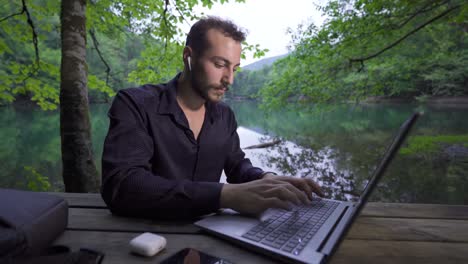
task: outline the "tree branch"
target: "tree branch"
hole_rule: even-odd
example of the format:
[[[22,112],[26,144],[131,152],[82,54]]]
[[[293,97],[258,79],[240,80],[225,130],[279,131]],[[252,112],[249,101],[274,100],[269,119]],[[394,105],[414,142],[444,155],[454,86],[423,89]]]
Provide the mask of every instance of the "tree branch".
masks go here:
[[[38,40],[38,36],[36,32],[34,24],[32,20],[28,9],[26,5],[25,0],[22,0],[23,10],[22,12],[25,12],[27,16],[27,22],[30,26],[32,30],[32,34],[33,42],[35,50],[36,60],[37,67],[39,68],[40,56],[39,58]]]
[[[165,0],[165,7],[163,13],[163,20],[166,28],[166,32],[167,31],[169,27],[168,28],[167,17],[166,18],[167,13],[169,4],[169,0]],[[167,50],[168,42],[168,37],[166,34],[165,39],[165,50]]]
[[[35,27],[30,15],[29,11],[25,2],[25,0],[22,0],[22,8],[21,12],[13,14],[10,15],[4,18],[0,19],[0,23],[6,20],[18,15],[23,15],[21,14],[26,13],[27,18],[27,22],[30,26],[32,30],[32,37],[35,50],[36,62],[38,68],[39,68],[40,56],[39,58],[38,40],[38,36],[36,32]]]
[[[278,139],[270,142],[262,143],[254,145],[249,146],[244,148],[245,149],[252,149],[265,148],[273,146],[277,144],[281,143],[281,140]]]
[[[32,77],[35,72],[39,69],[40,65],[40,59],[38,45],[38,36],[36,32],[35,27],[30,15],[29,11],[25,2],[25,0],[22,0],[22,7],[21,12],[15,13],[1,19],[0,23],[9,19],[15,16],[21,15],[25,13],[26,13],[27,18],[27,22],[31,28],[32,30],[32,37],[35,50],[36,63],[36,67],[33,66],[32,71],[28,73],[28,75],[21,81],[24,83],[30,78]]]
[[[398,25],[392,28],[395,29],[399,29],[401,28],[408,23],[414,18],[419,15],[433,10],[448,3],[451,0],[446,0],[448,1],[445,1],[436,5],[431,6],[432,4],[430,1],[429,4],[422,7],[420,9],[409,15],[409,17],[407,18]]]
[[[384,18],[387,19],[404,19],[397,25],[391,25],[390,23],[389,28],[392,30],[397,30],[402,28],[408,23],[416,17],[425,13],[433,10],[446,4],[450,2],[450,0],[445,1],[433,6],[433,2],[429,2],[428,4],[421,7],[415,11],[411,13],[410,13],[404,18],[406,16],[385,15]],[[353,37],[349,37],[343,40],[342,43],[347,43],[351,41],[353,41],[357,39],[368,38],[366,37],[372,36],[376,33],[385,30],[385,28],[380,27],[375,30],[364,33]],[[350,66],[352,64],[351,60],[350,62]],[[364,68],[364,65],[362,65],[361,70],[363,66]]]
[[[443,17],[452,11],[462,6],[458,5],[448,9],[436,16],[427,21],[409,32],[394,42],[377,52],[368,56],[359,58],[352,58],[351,57],[350,62],[361,62],[361,63],[365,61],[376,57],[388,50],[394,47],[404,40],[405,39],[431,23]]]
[[[173,4],[180,15],[186,23],[186,24],[190,26],[191,25],[187,20],[180,9],[178,8],[177,4],[177,0],[175,0],[175,2]]]
[[[11,18],[12,17],[19,15],[21,15],[25,12],[24,7],[23,7],[22,11],[18,13],[12,14],[4,18],[0,19],[0,23],[6,20]]]
[[[99,44],[96,37],[94,29],[90,29],[89,32],[91,36],[93,43],[94,46],[102,62],[105,64],[106,68],[106,85],[108,85],[109,78],[111,69],[109,65],[104,58],[99,48]]]

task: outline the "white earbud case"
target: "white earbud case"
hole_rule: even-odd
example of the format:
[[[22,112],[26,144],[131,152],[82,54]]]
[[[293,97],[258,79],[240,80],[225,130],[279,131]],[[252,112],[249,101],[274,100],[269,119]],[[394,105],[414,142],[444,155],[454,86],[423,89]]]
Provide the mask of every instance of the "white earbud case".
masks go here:
[[[152,233],[146,232],[134,238],[130,242],[130,247],[131,251],[137,254],[150,257],[155,255],[163,249],[165,248],[167,242],[165,238],[161,236]]]

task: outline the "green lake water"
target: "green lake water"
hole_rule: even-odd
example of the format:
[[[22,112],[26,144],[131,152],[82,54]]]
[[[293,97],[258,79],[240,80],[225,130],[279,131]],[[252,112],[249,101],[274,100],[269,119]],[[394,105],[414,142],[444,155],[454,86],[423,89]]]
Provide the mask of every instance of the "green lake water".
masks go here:
[[[463,107],[445,106],[431,107],[405,104],[341,105],[292,111],[284,110],[267,113],[259,109],[255,102],[229,102],[236,114],[239,126],[261,133],[265,142],[280,138],[280,143],[268,148],[256,150],[258,154],[255,160],[261,163],[256,166],[267,165],[274,168],[277,173],[302,177],[310,177],[320,182],[329,197],[343,200],[354,199],[362,190],[390,140],[401,124],[413,111],[418,110],[425,112],[410,135],[408,141],[393,162],[372,197],[373,201],[425,203],[468,204],[468,106]],[[56,191],[63,190],[61,175],[61,161],[58,111],[51,112],[9,107],[0,107],[0,187]],[[103,143],[108,127],[107,104],[91,105],[91,116],[94,152],[99,170]]]

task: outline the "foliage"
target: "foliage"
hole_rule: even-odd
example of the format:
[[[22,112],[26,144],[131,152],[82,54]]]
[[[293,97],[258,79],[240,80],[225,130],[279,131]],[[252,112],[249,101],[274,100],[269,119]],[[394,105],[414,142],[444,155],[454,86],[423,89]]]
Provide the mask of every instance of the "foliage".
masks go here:
[[[440,135],[438,136],[415,136],[410,138],[409,141],[408,146],[402,148],[400,151],[401,154],[406,155],[418,154],[420,155],[429,154],[433,154],[441,151],[444,145],[449,145],[460,144],[468,148],[468,135]]]
[[[157,43],[152,45],[147,45],[146,49],[141,52],[141,59],[137,60],[135,70],[129,73],[128,80],[134,83],[158,83],[162,81],[168,81],[168,79],[173,77],[176,72],[181,71],[183,67],[181,57],[183,46],[180,44],[176,43],[165,48],[163,43]],[[161,55],[160,51],[162,50],[166,50]],[[154,57],[157,53],[158,57]]]
[[[26,97],[37,103],[43,110],[54,110],[59,102],[60,54],[60,36],[59,13],[60,3],[56,1],[34,0],[36,1],[25,1],[28,8],[38,41],[38,54],[35,56],[35,47],[31,37],[33,31],[24,14],[19,14],[1,22],[0,33],[2,37],[0,41],[0,55],[3,62],[0,66],[0,73],[5,77],[0,80],[0,103],[10,103],[20,96]],[[9,1],[0,12],[0,16],[3,18],[22,10],[22,1]],[[112,95],[112,90],[95,76],[91,74],[88,87]]]
[[[116,1],[106,0],[92,1],[87,4],[87,52],[89,101],[106,101],[119,89],[150,82],[160,82],[166,80],[182,69],[181,51],[183,47],[186,32],[182,30],[181,24],[188,24],[200,17],[192,10],[198,5],[210,7],[215,3],[227,3],[227,0],[186,0],[182,1],[166,0],[146,0],[136,1],[122,0]],[[18,99],[32,100],[44,110],[56,109],[59,99],[60,37],[60,1],[34,0],[25,0],[25,4],[31,17],[31,22],[37,35],[38,59],[36,57],[32,26],[27,21],[27,15],[23,10],[22,1],[2,1],[3,8],[0,12],[0,57],[2,61],[0,68],[0,105],[10,103]],[[244,51],[254,51],[254,56],[263,56],[265,51],[258,46],[244,43]],[[239,3],[246,0],[234,0]]]
[[[232,99],[243,98],[247,98],[254,99],[257,95],[260,90],[268,79],[271,68],[270,66],[266,66],[261,69],[256,71],[252,71],[243,69],[237,72],[232,87],[226,95],[226,98]]]
[[[33,167],[29,166],[24,166],[24,170],[29,173],[26,175],[27,183],[28,190],[35,191],[49,191],[51,186],[51,185],[48,180],[48,178],[42,175],[36,171]]]
[[[427,0],[417,1],[403,0],[393,1],[379,0],[375,1],[359,0],[333,0],[318,9],[328,18],[320,28],[313,24],[300,26],[292,36],[294,50],[291,55],[275,64],[269,75],[270,79],[259,92],[265,105],[270,108],[283,107],[288,101],[311,102],[328,102],[344,100],[358,100],[371,96],[386,96],[411,97],[425,95],[445,96],[450,95],[468,95],[468,34],[466,27],[468,20],[468,2],[460,0]]]

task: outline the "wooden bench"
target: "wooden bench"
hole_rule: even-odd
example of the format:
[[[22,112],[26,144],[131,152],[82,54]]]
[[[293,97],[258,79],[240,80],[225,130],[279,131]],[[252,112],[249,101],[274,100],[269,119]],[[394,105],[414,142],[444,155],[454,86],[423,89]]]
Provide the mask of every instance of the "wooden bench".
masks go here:
[[[405,204],[397,203],[369,203],[355,223],[331,262],[334,263],[468,263],[468,205]],[[68,228],[56,242],[56,244],[68,245],[74,250],[85,247],[103,252],[105,256],[103,263],[157,263],[185,247],[191,247],[231,261],[235,263],[277,263],[274,259],[252,252],[223,240],[204,233],[190,223],[176,223],[119,217],[112,215],[98,194],[53,193],[67,199],[70,207]],[[166,249],[154,257],[150,258],[140,257],[129,253],[128,242],[142,232],[152,232],[163,235],[168,241]]]

